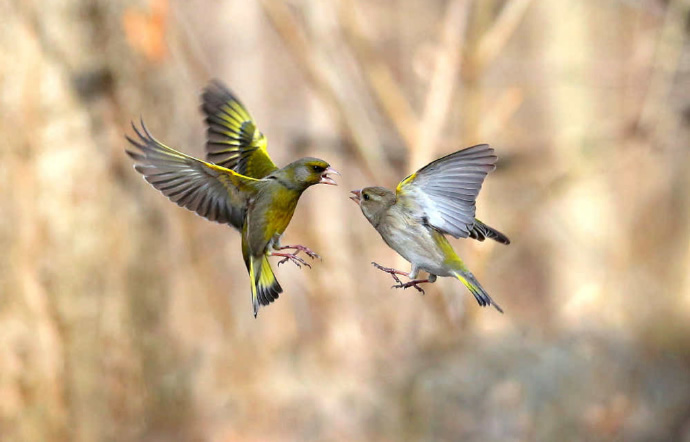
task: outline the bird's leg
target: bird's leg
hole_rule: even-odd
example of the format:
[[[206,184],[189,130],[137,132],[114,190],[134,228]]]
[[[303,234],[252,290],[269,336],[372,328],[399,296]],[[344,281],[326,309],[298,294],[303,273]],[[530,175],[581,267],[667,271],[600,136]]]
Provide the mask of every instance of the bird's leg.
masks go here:
[[[296,254],[290,253],[270,252],[270,256],[279,256],[284,258],[277,263],[278,267],[285,262],[290,261],[294,263],[299,268],[301,268],[301,265],[311,268],[311,265],[303,259],[299,257]]]
[[[294,256],[301,251],[305,253],[309,257],[313,259],[318,258],[322,258],[318,254],[309,248],[305,246],[299,245],[290,245],[282,246],[279,245],[274,249],[279,250],[283,250],[290,249],[295,250]]]
[[[378,269],[382,271],[391,275],[397,284],[402,284],[401,280],[396,276],[398,275],[402,275],[408,277],[409,277],[409,273],[395,269],[386,267],[384,267],[374,262],[371,263]]]
[[[374,262],[371,263],[380,270],[390,274],[396,282],[397,284],[390,288],[401,288],[406,289],[410,287],[413,287],[424,295],[425,291],[418,285],[422,283],[433,283],[436,279],[436,275],[430,275],[428,279],[415,279],[419,271],[414,265],[410,273],[391,268],[384,267]],[[396,276],[398,275],[402,275],[413,279],[405,283],[404,283]]]
[[[400,283],[396,285],[392,286],[392,288],[401,288],[406,289],[410,287],[413,287],[424,295],[425,291],[417,284],[426,283],[434,282],[429,279],[414,279],[405,283]]]

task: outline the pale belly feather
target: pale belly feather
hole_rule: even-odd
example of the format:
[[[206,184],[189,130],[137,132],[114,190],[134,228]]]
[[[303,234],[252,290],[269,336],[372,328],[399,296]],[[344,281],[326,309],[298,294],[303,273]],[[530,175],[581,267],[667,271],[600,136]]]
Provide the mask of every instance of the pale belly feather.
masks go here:
[[[450,270],[444,266],[445,258],[442,249],[435,243],[431,229],[406,214],[398,212],[398,216],[389,216],[379,226],[379,232],[386,243],[408,261],[420,269],[437,276],[451,276]]]

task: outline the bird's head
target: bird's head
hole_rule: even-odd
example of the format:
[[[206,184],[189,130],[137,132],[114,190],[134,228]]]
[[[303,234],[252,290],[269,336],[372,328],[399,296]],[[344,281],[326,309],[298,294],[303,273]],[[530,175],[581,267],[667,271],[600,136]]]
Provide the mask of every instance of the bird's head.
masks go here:
[[[335,181],[329,174],[341,175],[336,170],[331,167],[328,163],[321,159],[306,157],[292,163],[284,168],[286,178],[297,186],[305,189],[312,185],[319,184],[338,185]]]
[[[383,214],[395,203],[396,199],[395,193],[388,189],[381,187],[367,187],[360,190],[354,190],[350,192],[354,195],[349,198],[359,205],[364,215],[372,225],[377,226],[379,223]]]

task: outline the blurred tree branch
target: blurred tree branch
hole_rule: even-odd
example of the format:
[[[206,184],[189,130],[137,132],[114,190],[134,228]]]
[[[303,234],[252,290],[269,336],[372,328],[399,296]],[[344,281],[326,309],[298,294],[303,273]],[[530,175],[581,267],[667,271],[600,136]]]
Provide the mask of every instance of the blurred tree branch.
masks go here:
[[[669,98],[673,83],[674,77],[680,62],[685,40],[685,28],[690,12],[690,0],[671,0],[666,9],[663,24],[658,33],[654,60],[651,71],[652,76],[643,103],[638,125],[644,129],[655,128],[656,135],[660,132],[666,132],[674,119],[667,110],[666,104]]]
[[[297,23],[295,18],[285,3],[281,1],[269,0],[261,0],[262,8],[280,37],[304,74],[317,93],[336,113],[346,134],[353,144],[355,154],[361,161],[367,173],[372,179],[385,180],[392,176],[391,170],[385,157],[380,143],[371,141],[378,138],[375,129],[371,125],[366,114],[361,107],[340,92],[331,79],[336,76],[334,72],[328,72],[335,67],[332,62],[318,59],[318,51],[314,44],[305,35]]]
[[[441,30],[440,45],[435,64],[435,68],[429,82],[429,88],[425,102],[424,109],[420,122],[420,128],[417,133],[417,140],[411,153],[409,169],[415,170],[421,165],[428,163],[433,157],[438,142],[441,138],[459,75],[462,61],[461,52],[470,7],[472,0],[450,0],[447,5]]]
[[[518,25],[520,24],[525,13],[532,0],[508,0],[489,30],[485,32],[477,46],[474,63],[474,68],[479,71],[483,69],[488,65],[499,55],[510,38],[514,33]]]
[[[417,140],[417,131],[419,123],[418,117],[393,74],[371,43],[369,38],[365,34],[357,15],[355,0],[341,0],[340,16],[348,43],[352,46],[355,57],[366,76],[370,89],[374,93],[376,98],[406,145],[407,149],[411,151]]]

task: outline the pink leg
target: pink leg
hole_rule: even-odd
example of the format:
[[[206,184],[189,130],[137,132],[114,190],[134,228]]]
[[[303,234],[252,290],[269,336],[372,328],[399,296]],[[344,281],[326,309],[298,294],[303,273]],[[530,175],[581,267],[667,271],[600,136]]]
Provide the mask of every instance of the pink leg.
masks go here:
[[[271,252],[269,256],[279,256],[285,258],[278,262],[278,266],[288,261],[292,262],[300,268],[303,265],[307,267],[311,268],[311,265],[295,254],[287,253]]]
[[[419,284],[432,282],[428,279],[417,279],[404,283],[400,283],[397,285],[395,285],[391,288],[401,288],[406,289],[410,287],[414,287],[417,290],[423,294],[425,294],[425,292],[422,288],[417,285]]]
[[[419,291],[423,294],[425,294],[424,290],[417,284],[432,282],[428,279],[415,279],[408,282],[404,283],[399,279],[397,275],[401,275],[409,277],[409,273],[395,269],[382,266],[372,261],[372,263],[375,267],[380,270],[391,275],[397,284],[391,287],[394,288],[401,288],[405,289],[410,287],[414,287],[415,289]]]
[[[409,273],[405,272],[395,269],[382,266],[374,262],[371,263],[378,269],[386,273],[390,274],[393,278],[398,284],[402,284],[401,280],[396,276],[398,275],[402,275],[408,277],[409,277]]]

